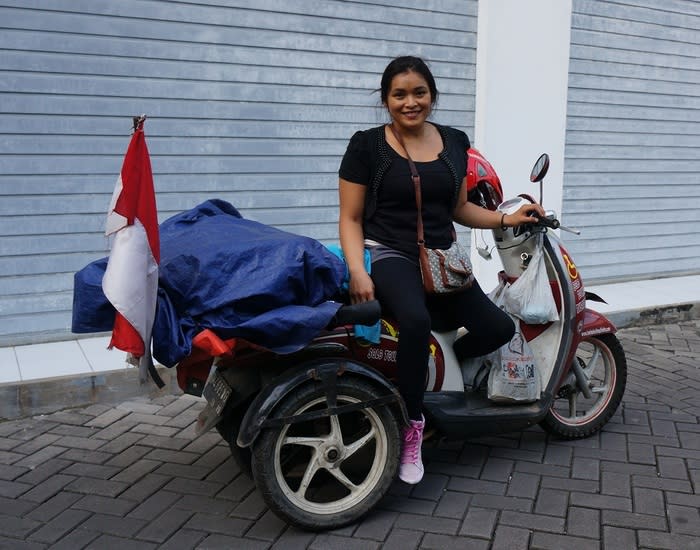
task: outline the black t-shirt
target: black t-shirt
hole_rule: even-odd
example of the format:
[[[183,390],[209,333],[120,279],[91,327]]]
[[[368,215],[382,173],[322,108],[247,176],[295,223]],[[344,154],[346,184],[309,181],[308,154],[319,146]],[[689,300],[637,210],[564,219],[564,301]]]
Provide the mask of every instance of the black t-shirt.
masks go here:
[[[383,173],[376,197],[376,208],[372,216],[364,218],[363,229],[365,237],[417,258],[417,216],[414,185],[410,173],[409,163],[387,144],[382,130],[379,137],[380,147],[386,147],[390,162]],[[421,179],[422,213],[426,246],[430,248],[448,248],[453,240],[452,217],[455,193],[455,176],[442,155],[434,161],[415,163]],[[341,163],[339,174],[341,178],[351,182],[369,186],[372,178],[372,161],[365,148],[359,144],[366,137],[360,132],[352,138]],[[462,148],[462,155],[466,160],[466,150]]]

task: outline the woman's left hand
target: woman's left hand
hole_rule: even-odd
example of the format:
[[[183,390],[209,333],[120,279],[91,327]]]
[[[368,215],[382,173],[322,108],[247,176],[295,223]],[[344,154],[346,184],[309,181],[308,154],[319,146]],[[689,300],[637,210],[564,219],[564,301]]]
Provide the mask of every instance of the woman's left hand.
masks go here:
[[[503,220],[503,225],[509,227],[513,227],[528,223],[536,223],[539,219],[532,214],[535,213],[542,217],[545,217],[545,212],[541,205],[534,203],[532,204],[527,204],[522,206],[515,212],[511,214],[506,214]]]

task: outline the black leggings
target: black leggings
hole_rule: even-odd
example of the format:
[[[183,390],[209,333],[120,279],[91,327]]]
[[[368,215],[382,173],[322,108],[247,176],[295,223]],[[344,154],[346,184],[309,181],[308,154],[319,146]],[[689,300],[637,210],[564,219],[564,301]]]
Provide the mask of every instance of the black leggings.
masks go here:
[[[513,320],[488,298],[477,283],[467,290],[454,294],[438,296],[426,296],[423,289],[421,275],[418,265],[400,257],[387,257],[372,263],[371,276],[375,285],[375,293],[382,306],[383,314],[390,316],[399,323],[399,335],[397,356],[398,374],[398,388],[406,404],[410,419],[420,420],[427,371],[431,325],[440,330],[454,329],[464,326],[469,332],[455,343],[455,350],[460,358],[486,355],[510,340],[515,330]]]

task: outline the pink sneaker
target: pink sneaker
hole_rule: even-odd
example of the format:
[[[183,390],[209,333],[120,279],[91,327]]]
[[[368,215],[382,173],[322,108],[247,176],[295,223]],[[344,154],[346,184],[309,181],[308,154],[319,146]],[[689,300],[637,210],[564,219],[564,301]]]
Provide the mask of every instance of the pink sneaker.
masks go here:
[[[424,473],[424,468],[421,456],[421,449],[425,420],[423,416],[421,421],[410,420],[410,426],[403,428],[403,443],[399,473],[399,478],[406,483],[411,484],[416,484],[422,480]]]

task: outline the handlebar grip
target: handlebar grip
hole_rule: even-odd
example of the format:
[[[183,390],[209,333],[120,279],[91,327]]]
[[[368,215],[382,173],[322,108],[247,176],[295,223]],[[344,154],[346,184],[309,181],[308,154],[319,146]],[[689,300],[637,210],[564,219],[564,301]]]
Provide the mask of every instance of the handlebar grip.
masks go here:
[[[543,226],[554,229],[558,229],[560,226],[559,220],[555,219],[551,219],[544,217],[540,215],[536,212],[532,212],[532,216],[536,217],[538,219],[538,223]]]

